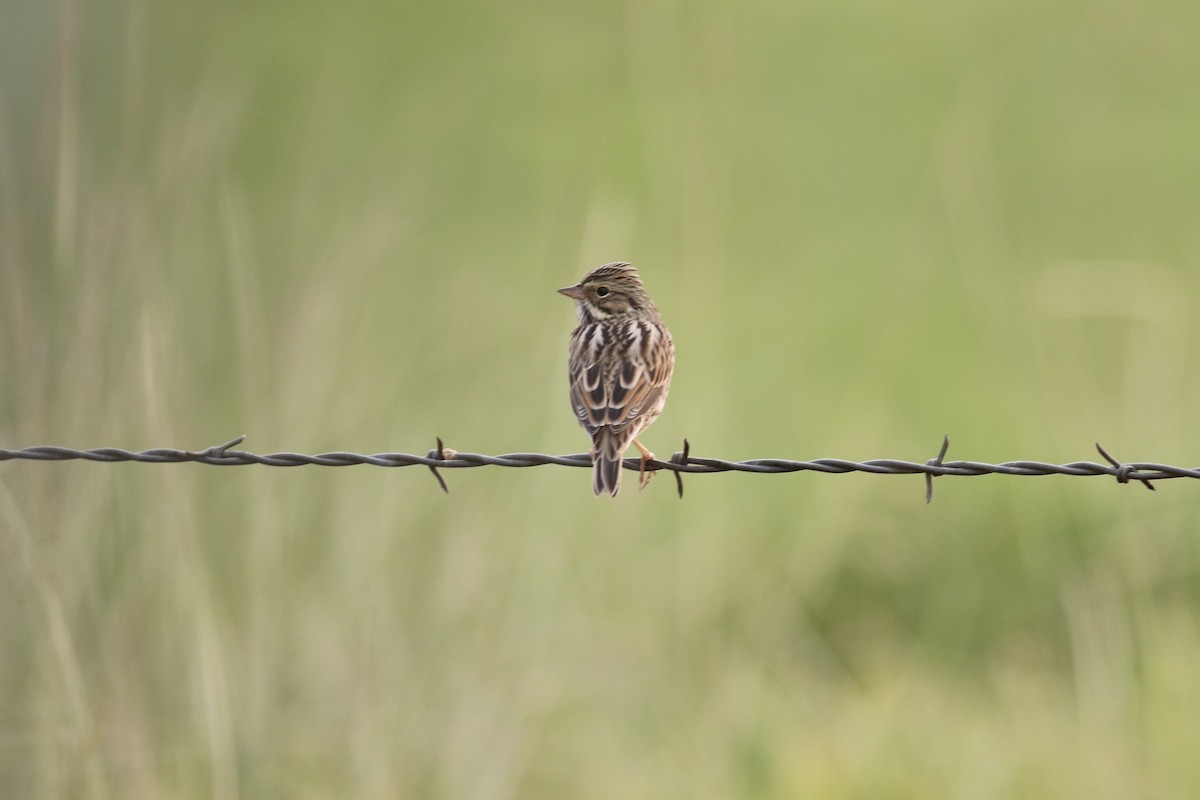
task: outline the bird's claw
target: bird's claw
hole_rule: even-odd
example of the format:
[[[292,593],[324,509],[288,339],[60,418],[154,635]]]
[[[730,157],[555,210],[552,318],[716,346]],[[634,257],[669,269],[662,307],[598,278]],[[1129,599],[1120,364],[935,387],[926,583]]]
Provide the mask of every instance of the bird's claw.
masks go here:
[[[639,492],[645,489],[656,472],[646,470],[646,466],[648,462],[655,460],[655,455],[634,438],[634,442],[641,454],[639,473]]]

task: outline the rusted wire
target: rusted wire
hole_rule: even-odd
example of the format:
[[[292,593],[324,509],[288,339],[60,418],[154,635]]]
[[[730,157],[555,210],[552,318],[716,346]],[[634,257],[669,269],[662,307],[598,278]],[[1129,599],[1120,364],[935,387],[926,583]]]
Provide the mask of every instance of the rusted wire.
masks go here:
[[[1200,468],[1191,469],[1150,462],[1118,462],[1097,443],[1097,449],[1108,464],[1083,461],[1059,464],[1030,461],[1013,461],[993,464],[970,461],[944,461],[950,440],[945,436],[938,456],[922,464],[889,458],[858,462],[827,457],[806,461],[770,458],[735,461],[691,456],[689,442],[668,461],[653,460],[646,464],[646,470],[667,470],[675,474],[679,496],[683,496],[682,473],[743,472],[765,474],[809,471],[833,474],[857,472],[893,475],[924,475],[927,503],[932,499],[932,478],[942,476],[975,476],[993,474],[1020,476],[1066,475],[1115,477],[1119,483],[1138,481],[1153,491],[1152,481],[1174,478],[1200,478]],[[261,454],[232,449],[244,441],[245,435],[199,451],[159,448],[135,452],[117,448],[76,449],[58,446],[40,446],[14,450],[0,449],[0,461],[24,459],[46,461],[83,460],[108,462],[177,463],[186,462],[220,466],[264,465],[277,467],[316,466],[340,467],[362,465],[386,467],[429,466],[444,492],[449,490],[438,470],[488,466],[525,467],[548,465],[591,467],[590,455],[583,453],[559,456],[535,453],[514,453],[495,456],[461,452],[445,447],[440,437],[426,456],[401,453],[362,454],[346,452],[330,452],[311,455],[288,452]],[[624,469],[639,470],[640,458],[624,459]]]

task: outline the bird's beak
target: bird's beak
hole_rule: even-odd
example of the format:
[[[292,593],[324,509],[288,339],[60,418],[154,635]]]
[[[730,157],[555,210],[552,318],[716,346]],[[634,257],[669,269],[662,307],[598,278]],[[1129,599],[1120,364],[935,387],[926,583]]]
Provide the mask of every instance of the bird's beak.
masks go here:
[[[559,293],[576,300],[582,300],[584,295],[581,286],[577,285],[574,285],[557,290]]]

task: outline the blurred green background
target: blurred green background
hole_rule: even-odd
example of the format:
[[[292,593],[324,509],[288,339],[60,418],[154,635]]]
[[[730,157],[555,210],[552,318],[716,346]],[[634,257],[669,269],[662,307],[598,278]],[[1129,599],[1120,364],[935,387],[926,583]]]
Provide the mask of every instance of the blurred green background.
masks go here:
[[[1096,439],[1126,460],[1199,463],[1197,316],[1200,277],[1200,4],[1177,1],[616,3],[10,2],[0,36],[0,446],[207,447],[246,432],[250,451],[426,452],[437,434],[460,451],[576,453],[587,446],[566,402],[565,350],[575,311],[555,291],[606,260],[634,261],[678,341],[677,374],[665,413],[643,441],[666,457],[688,436],[695,456],[927,460],[950,432],[950,459],[1092,461]],[[1154,493],[1101,478],[942,478],[928,507],[920,477],[694,475],[681,502],[668,476],[611,500],[594,498],[584,469],[448,470],[449,497],[424,469],[207,467],[12,461],[0,464],[0,794],[25,798],[353,798],[1184,797],[1200,792],[1200,485],[1168,480]]]

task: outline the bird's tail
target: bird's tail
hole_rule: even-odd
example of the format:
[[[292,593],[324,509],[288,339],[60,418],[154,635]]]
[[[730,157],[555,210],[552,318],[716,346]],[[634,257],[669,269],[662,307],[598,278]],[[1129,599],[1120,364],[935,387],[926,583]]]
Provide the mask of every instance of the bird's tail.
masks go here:
[[[603,427],[593,435],[593,491],[598,496],[606,493],[615,497],[619,491],[623,454],[629,442]]]

